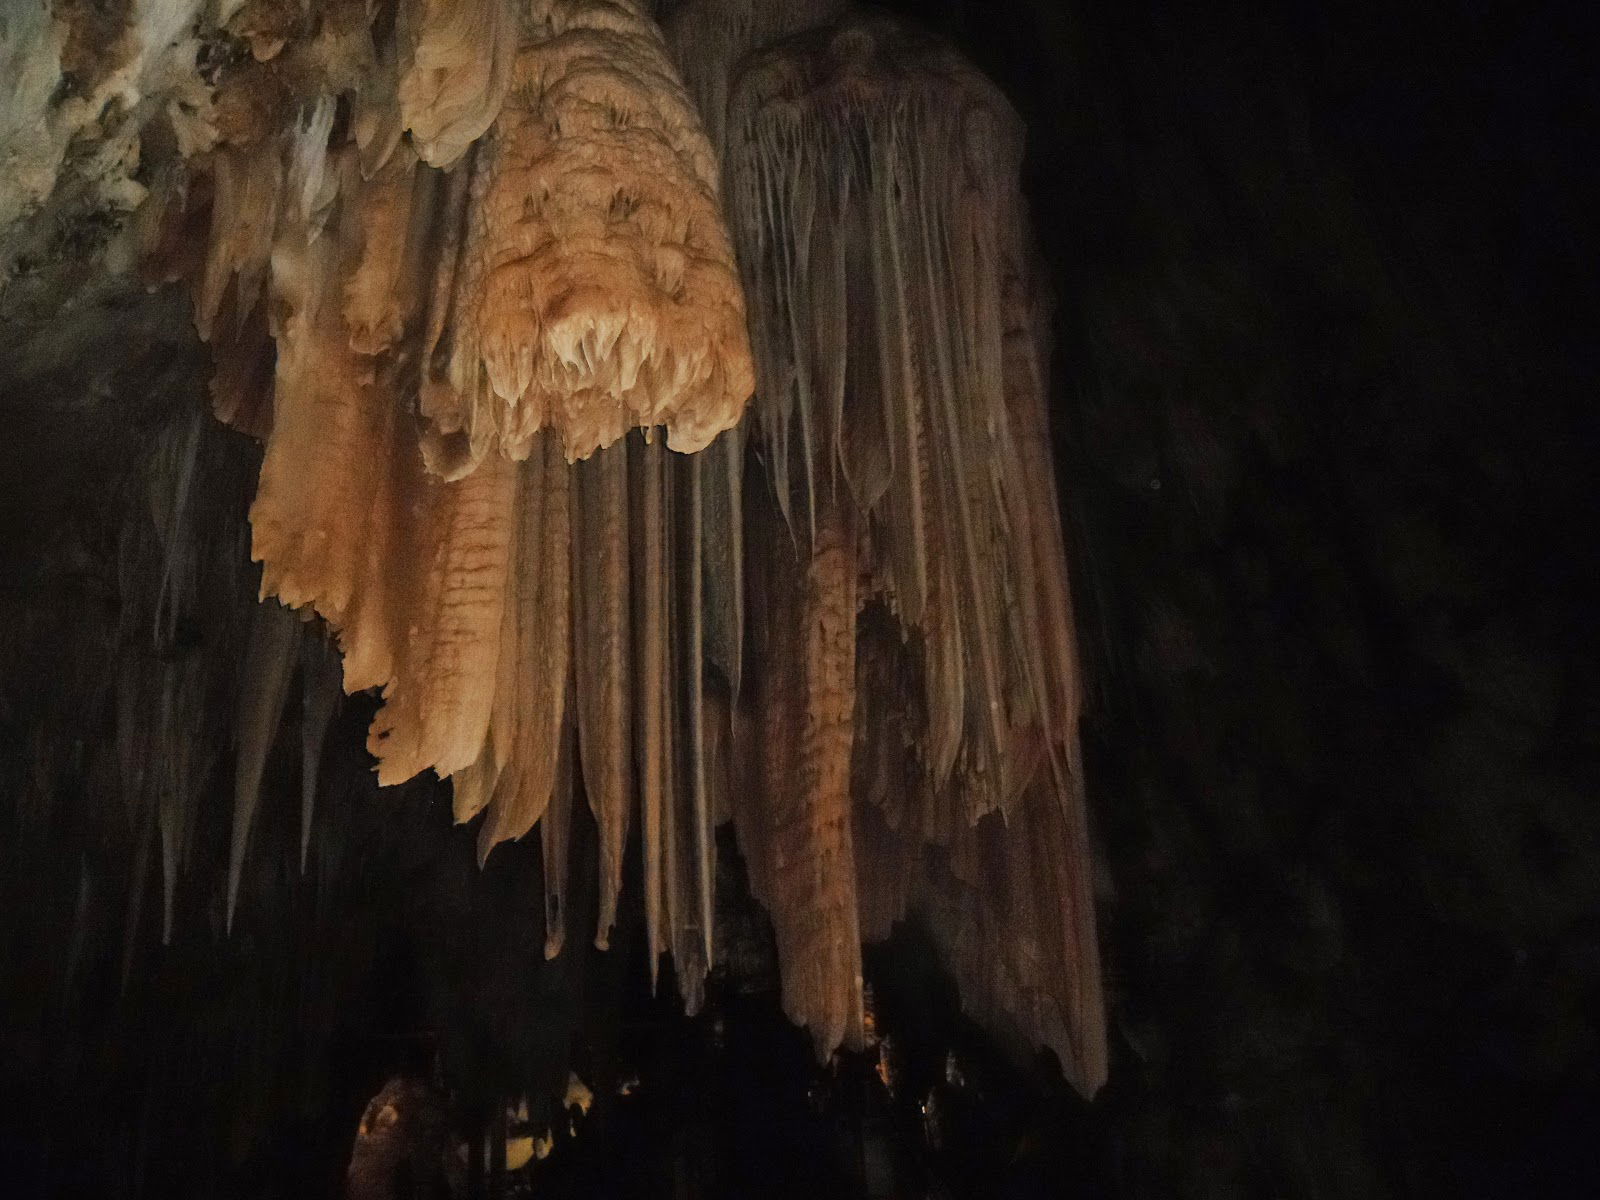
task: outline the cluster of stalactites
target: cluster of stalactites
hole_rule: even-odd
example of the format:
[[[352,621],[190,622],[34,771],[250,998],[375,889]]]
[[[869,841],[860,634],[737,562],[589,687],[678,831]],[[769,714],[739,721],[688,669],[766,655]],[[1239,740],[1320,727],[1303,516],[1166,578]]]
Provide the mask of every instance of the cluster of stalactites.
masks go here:
[[[522,464],[492,460],[462,481],[444,484],[423,470],[390,423],[362,424],[375,410],[357,405],[330,431],[336,440],[316,456],[290,456],[290,472],[270,444],[253,515],[258,547],[287,570],[327,569],[355,601],[341,624],[346,675],[382,668],[392,680],[368,740],[384,783],[396,782],[429,765],[452,779],[456,820],[477,820],[480,863],[497,844],[539,831],[544,864],[548,957],[560,952],[566,936],[568,838],[578,797],[586,797],[597,826],[600,858],[597,945],[606,946],[615,919],[629,834],[641,838],[652,967],[669,950],[687,1003],[694,1009],[709,962],[714,871],[713,796],[705,782],[706,740],[690,732],[704,706],[704,638],[690,572],[701,526],[700,456],[678,456],[635,433],[571,467],[552,433],[541,433]],[[289,535],[300,506],[356,525],[350,539],[362,552],[317,559],[318,543]],[[348,455],[377,447],[378,466],[352,481]],[[360,380],[344,377],[307,403],[311,413]],[[280,407],[276,430],[300,416]],[[293,574],[273,581],[294,594]]]
[[[562,945],[567,822],[580,775],[602,835],[600,943],[609,936],[637,788],[650,861],[664,857],[652,940],[676,953],[685,994],[695,992],[710,956],[711,839],[705,791],[674,740],[681,714],[698,701],[700,644],[667,628],[679,581],[645,587],[639,569],[672,570],[669,547],[694,541],[651,531],[648,502],[684,470],[660,443],[628,432],[662,427],[673,450],[698,451],[736,424],[754,385],[740,282],[717,196],[717,164],[658,32],[634,3],[402,0],[388,29],[358,0],[331,0],[305,8],[248,2],[227,19],[253,53],[225,69],[214,96],[215,148],[162,176],[142,220],[147,262],[157,277],[191,280],[198,328],[215,349],[214,411],[266,444],[250,525],[264,596],[323,616],[339,637],[346,691],[381,688],[385,700],[368,737],[386,785],[430,769],[453,780],[459,819],[483,813],[480,854],[541,824],[550,881],[548,952]],[[260,746],[283,706],[286,640],[264,622],[260,668],[244,708],[237,805],[246,832],[259,788]],[[202,256],[189,251],[200,224],[210,229]],[[234,879],[245,843],[235,837]]]
[[[1091,1093],[1105,1077],[1104,1033],[1087,834],[1077,752],[1078,668],[1047,435],[1045,304],[1029,273],[1030,245],[1018,189],[1021,126],[997,91],[944,45],[877,16],[794,37],[747,61],[732,92],[724,151],[729,211],[745,281],[759,383],[750,437],[759,444],[783,525],[800,544],[807,583],[790,603],[807,645],[779,653],[798,669],[766,679],[768,715],[791,704],[789,728],[806,730],[796,765],[769,773],[764,801],[772,819],[739,824],[756,891],[774,913],[790,1016],[848,1041],[859,1012],[859,938],[919,908],[940,934],[970,1004],[1031,1042],[1053,1045],[1074,1081]],[[864,611],[879,612],[897,636],[856,637],[856,587]],[[827,614],[845,595],[851,619],[833,637]],[[838,711],[855,736],[825,734]],[[958,884],[969,905],[945,902]]]
[[[216,150],[165,178],[144,222],[157,270],[194,279],[197,324],[217,350],[216,412],[268,443],[253,523],[266,593],[322,613],[341,633],[349,689],[383,686],[389,702],[373,736],[386,782],[432,767],[447,775],[477,763],[487,732],[497,637],[451,630],[451,585],[438,597],[410,575],[437,574],[472,529],[506,526],[521,475],[541,469],[550,430],[567,460],[585,457],[636,427],[664,426],[675,449],[698,449],[738,420],[752,380],[740,287],[717,203],[715,163],[655,28],[629,4],[543,2],[520,14],[500,0],[402,2],[392,30],[379,34],[362,5],[333,0],[299,15],[248,3],[229,18],[254,55],[222,79],[215,100]],[[185,262],[186,217],[209,210],[210,240],[202,262]],[[522,587],[511,569],[493,568],[480,586]],[[405,527],[406,554],[384,538],[386,524]],[[462,515],[417,521],[424,511],[461,508]],[[432,476],[464,486],[443,493]]]
[[[36,655],[54,644],[50,668],[55,683],[40,696],[46,716],[37,730],[40,747],[56,743],[40,776],[46,793],[69,792],[73,776],[89,780],[89,792],[120,796],[118,819],[96,836],[127,840],[132,852],[124,921],[124,984],[145,920],[150,878],[159,874],[161,941],[172,941],[178,917],[179,884],[189,868],[205,801],[232,750],[235,793],[226,914],[231,923],[269,751],[291,706],[301,751],[301,865],[304,870],[315,811],[322,747],[339,695],[337,660],[321,628],[277,604],[253,605],[257,573],[249,566],[241,515],[252,456],[197,407],[179,411],[147,435],[136,427],[125,440],[125,470],[114,482],[122,520],[115,542],[115,621],[107,622],[104,609],[46,613],[0,648],[9,668],[19,646]],[[42,664],[14,671],[17,679],[41,678]],[[298,678],[303,694],[299,705],[287,705],[290,687]],[[82,908],[74,914],[74,945],[82,934]],[[84,888],[93,871],[84,863]]]
[[[453,780],[458,819],[480,819],[480,853],[539,826],[547,870],[548,953],[564,939],[566,840],[576,796],[585,795],[599,825],[601,945],[614,921],[629,833],[639,836],[650,962],[671,951],[691,1006],[712,956],[713,825],[730,817],[778,940],[786,1009],[825,1054],[862,1036],[860,943],[916,909],[928,918],[974,1011],[1028,1043],[1049,1043],[1086,1093],[1105,1078],[1104,1030],[1077,738],[1078,672],[1046,428],[1046,318],[1016,186],[1021,128],[998,92],[943,46],[879,17],[792,37],[734,69],[744,51],[832,14],[829,0],[784,14],[760,0],[687,0],[671,30],[722,157],[738,272],[716,199],[716,164],[656,34],[631,3],[536,3],[513,21],[500,0],[402,0],[393,31],[378,38],[359,0],[331,0],[222,80],[216,149],[159,185],[146,230],[158,264],[195,280],[197,321],[217,351],[216,412],[267,443],[251,524],[266,594],[321,614],[339,634],[346,690],[384,690],[369,742],[385,784],[431,769]],[[210,213],[204,261],[186,262],[185,221]],[[732,427],[752,387],[751,344],[761,391],[745,426]],[[628,429],[662,426],[683,457]],[[248,763],[241,761],[240,811],[253,805]]]

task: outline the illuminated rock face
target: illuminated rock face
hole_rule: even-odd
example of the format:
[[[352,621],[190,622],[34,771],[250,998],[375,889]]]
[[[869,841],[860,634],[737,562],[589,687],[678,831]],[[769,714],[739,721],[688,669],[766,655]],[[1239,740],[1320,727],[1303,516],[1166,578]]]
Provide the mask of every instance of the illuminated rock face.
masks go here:
[[[337,637],[344,691],[382,690],[367,742],[385,786],[431,771],[451,781],[456,821],[478,820],[478,859],[539,827],[545,865],[545,954],[566,941],[566,849],[576,804],[587,801],[598,828],[597,944],[607,946],[625,886],[641,886],[652,977],[666,952],[691,1010],[714,958],[715,828],[731,820],[777,937],[786,1010],[824,1054],[862,1040],[861,943],[915,910],[926,914],[973,1010],[1028,1044],[1050,1044],[1086,1093],[1104,1080],[1104,1039],[1077,737],[1079,676],[1046,432],[1046,301],[1031,274],[1028,226],[1017,189],[1021,126],[998,92],[947,48],[884,18],[839,20],[830,0],[783,8],[742,0],[683,4],[665,39],[635,3],[402,0],[390,25],[353,0],[299,7],[254,0],[160,56],[178,72],[168,151],[133,228],[140,265],[151,282],[185,281],[214,360],[213,412],[264,444],[250,527],[265,607],[244,626],[240,678],[228,680],[238,749],[226,919],[232,924],[270,753],[285,711],[302,711],[302,838],[314,819],[321,740],[334,704],[331,662],[296,617],[320,616]],[[636,835],[643,879],[625,882],[623,865]]]

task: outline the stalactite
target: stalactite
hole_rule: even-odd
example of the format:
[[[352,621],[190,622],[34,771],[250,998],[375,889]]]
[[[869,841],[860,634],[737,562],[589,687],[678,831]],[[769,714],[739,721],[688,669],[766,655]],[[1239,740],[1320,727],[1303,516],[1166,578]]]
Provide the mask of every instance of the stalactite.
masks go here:
[[[760,529],[761,691],[755,702],[756,720],[748,735],[759,739],[745,757],[758,765],[756,785],[735,810],[736,825],[749,857],[752,890],[772,914],[782,970],[784,1012],[808,1027],[819,1052],[825,1056],[841,1044],[861,1045],[861,973],[854,857],[851,839],[850,765],[855,714],[856,573],[849,513],[838,503],[826,504],[810,550],[799,552],[770,513]]]
[[[634,0],[399,1],[393,20],[356,3],[248,5],[219,19],[252,53],[223,61],[214,91],[172,130],[184,161],[154,179],[139,235],[151,280],[187,279],[198,329],[214,350],[213,412],[265,444],[249,527],[264,606],[237,679],[179,667],[120,682],[118,739],[141,867],[160,845],[167,935],[187,829],[224,721],[206,716],[189,742],[174,732],[220,696],[239,697],[227,916],[234,917],[261,783],[295,669],[302,673],[300,865],[312,838],[335,667],[301,618],[318,614],[338,641],[344,690],[382,689],[367,745],[386,786],[430,770],[452,782],[456,820],[477,822],[478,858],[539,828],[546,956],[565,941],[574,804],[584,795],[598,826],[598,946],[616,925],[629,838],[639,836],[650,973],[669,952],[686,1007],[697,1009],[715,953],[715,824],[731,818],[781,951],[784,1006],[825,1055],[862,1037],[860,939],[923,912],[976,1013],[1057,1049],[1076,1083],[1090,1093],[1104,1077],[1104,1039],[1077,728],[1079,675],[1047,434],[1048,321],[1017,186],[1022,129],[1000,94],[949,49],[887,17],[837,19],[843,3],[686,0],[663,39]],[[160,586],[139,636],[173,644],[200,574],[190,533],[205,462],[198,422],[165,435],[162,495],[138,536],[160,543]],[[131,943],[144,884],[136,872],[128,917]]]
[[[340,666],[337,656],[322,637],[309,632],[302,642],[301,791],[300,870],[304,874],[311,841],[324,744],[329,726],[337,710],[340,694]]]
[[[359,185],[361,200],[354,213],[351,254],[355,264],[343,286],[343,316],[349,331],[349,347],[361,355],[378,355],[398,344],[419,310],[422,282],[417,261],[427,246],[426,230],[432,223],[436,174],[416,170],[416,157],[402,144],[389,156],[386,164]],[[354,191],[358,185],[350,178],[345,186]]]
[[[227,925],[232,927],[248,841],[254,819],[267,758],[277,733],[289,688],[299,658],[300,622],[293,612],[273,602],[258,607],[245,664],[238,706],[238,741],[227,895]]]
[[[221,346],[247,330],[265,284],[277,357],[271,423],[253,420],[249,374],[219,378],[218,413],[264,435],[268,447],[252,521],[265,594],[317,610],[338,630],[348,690],[383,685],[386,703],[369,739],[386,783],[429,769],[463,776],[458,814],[491,809],[482,847],[527,831],[545,803],[548,782],[530,779],[521,800],[514,780],[530,771],[550,773],[549,754],[530,741],[508,776],[520,715],[515,694],[501,699],[498,747],[487,747],[498,675],[512,676],[500,642],[541,622],[501,620],[509,587],[542,608],[567,601],[521,576],[556,558],[509,559],[517,470],[482,463],[491,445],[524,460],[550,426],[570,457],[586,455],[632,426],[664,424],[675,447],[695,448],[735,421],[752,387],[741,294],[715,198],[715,164],[653,26],[630,7],[589,2],[541,4],[522,23],[498,0],[453,7],[418,1],[401,5],[391,46],[345,24],[302,45],[289,28],[283,75],[326,90],[298,110],[271,89],[284,83],[244,68],[219,84],[222,142],[202,171],[211,179],[211,249],[195,280],[199,328]],[[423,460],[451,482],[445,487],[419,474],[403,401],[417,374]],[[412,142],[395,144],[382,115],[391,56],[395,64],[394,101]],[[360,99],[352,130],[334,128],[332,97],[349,89]],[[626,828],[625,797],[602,802],[613,844]],[[553,698],[536,702],[545,746],[560,724]],[[494,543],[488,558],[461,541],[475,536]]]
[[[431,558],[418,564],[420,578],[414,578],[410,617],[415,627],[397,647],[393,681],[385,690],[385,703],[370,732],[367,746],[379,760],[379,783],[399,783],[431,767],[444,777],[476,763],[489,728],[510,565],[518,471],[513,464],[496,461],[455,484],[431,487],[436,502],[412,532]]]
[[[181,586],[179,577],[192,572],[191,543],[186,525],[202,428],[203,414],[197,412],[180,428],[159,441],[156,475],[174,480],[172,490],[152,491],[153,507],[160,507],[153,515],[162,546],[162,571],[155,608],[154,642],[170,641],[174,635],[179,609],[177,593]]]
[[[101,702],[115,730],[113,753],[129,826],[145,839],[134,847],[137,870],[129,883],[127,929],[132,940],[141,928],[146,876],[153,863],[159,866],[161,882],[161,941],[170,942],[177,917],[176,896],[201,805],[234,719],[234,662],[242,641],[235,614],[247,583],[235,511],[230,512],[228,471],[238,466],[200,405],[185,405],[132,451],[126,483],[128,504],[117,544],[116,572],[119,612],[112,641],[97,649],[92,614],[78,621],[70,658],[60,667],[87,711],[59,718],[62,725],[88,720],[91,729]],[[137,948],[133,940],[125,948],[126,969],[131,972]],[[53,775],[45,785],[53,791],[62,781]],[[82,668],[91,668],[91,676],[75,678]]]
[[[679,658],[684,679],[683,712],[690,731],[686,743],[689,779],[685,791],[694,852],[695,905],[692,914],[686,911],[685,922],[690,932],[699,932],[700,975],[714,958],[715,828],[709,777],[706,689],[705,588],[704,456],[694,456],[681,466],[680,473],[688,475],[681,538],[688,546],[677,555],[685,577],[679,590],[685,601],[679,608],[674,628],[689,628]],[[679,975],[692,973],[685,962]]]
[[[658,32],[627,5],[564,0],[535,5],[534,32],[518,53],[505,108],[477,151],[469,238],[450,367],[451,389],[430,394],[423,413],[442,434],[465,434],[469,445],[468,469],[495,447],[517,460],[527,456],[533,434],[548,425],[560,431],[569,459],[583,458],[635,427],[665,426],[674,449],[695,451],[737,421],[752,387],[743,305],[730,247],[716,206],[716,165],[689,102],[671,73]]]
[[[630,511],[628,498],[630,445],[625,439],[577,466],[574,475],[574,538],[584,552],[574,557],[574,673],[580,755],[585,791],[600,832],[600,911],[595,943],[605,948],[614,924],[632,803],[632,672],[629,563]]]
[[[521,471],[515,572],[505,611],[495,705],[486,752],[492,751],[497,779],[488,816],[479,830],[480,862],[497,841],[520,839],[544,816],[558,782],[558,761],[566,714],[567,681],[571,646],[570,489],[567,470],[554,436],[544,435]],[[470,803],[464,804],[457,784],[457,820],[467,819]]]
[[[698,535],[702,549],[702,621],[706,663],[717,670],[736,699],[742,680],[745,616],[743,501],[745,462],[745,445],[741,425],[720,435],[702,454],[698,500]]]
[[[544,882],[544,904],[546,935],[544,950],[546,959],[554,958],[564,947],[566,926],[566,903],[572,807],[576,800],[577,721],[574,711],[572,676],[570,670],[566,676],[563,705],[563,721],[557,755],[555,782],[548,807],[539,825]]]
[[[216,319],[227,301],[232,311],[242,317],[251,311],[267,273],[282,195],[284,169],[278,154],[255,147],[230,147],[217,150],[210,162],[212,228],[208,251],[195,302],[196,324],[203,338],[211,336]]]
[[[656,982],[659,960],[671,931],[668,897],[672,884],[670,876],[663,882],[664,856],[672,813],[673,772],[669,761],[671,708],[668,675],[667,570],[663,449],[658,441],[643,450],[636,507],[643,533],[634,541],[639,550],[634,574],[640,595],[636,645],[637,763],[641,809],[646,940],[652,988]]]
[[[854,786],[859,802],[879,805],[914,863],[923,841],[957,851],[1001,812],[1011,831],[993,868],[1015,882],[1027,878],[1061,906],[1065,926],[1033,905],[998,906],[968,934],[945,937],[958,970],[1032,1040],[1055,1045],[1079,1086],[1091,1093],[1104,1078],[1104,1040],[1076,730],[1078,674],[1046,441],[1043,330],[1017,182],[1021,128],[1000,94],[950,50],[886,17],[867,17],[794,38],[747,60],[729,98],[726,140],[729,209],[749,298],[759,386],[752,418],[775,497],[795,537],[816,555],[836,552],[826,513],[841,504],[860,533],[845,549],[915,652],[862,696]],[[861,861],[863,905],[875,930],[919,904],[949,932],[968,917]],[[1037,947],[1038,963],[1011,961],[1011,991],[979,982],[971,964],[1000,962],[1014,939]],[[817,902],[773,895],[776,928],[818,911]],[[917,715],[913,727],[887,725],[872,707],[886,701]],[[893,746],[871,744],[882,737],[913,743],[910,769]],[[1026,847],[1049,845],[1047,870]],[[825,844],[814,834],[805,852],[822,853]]]

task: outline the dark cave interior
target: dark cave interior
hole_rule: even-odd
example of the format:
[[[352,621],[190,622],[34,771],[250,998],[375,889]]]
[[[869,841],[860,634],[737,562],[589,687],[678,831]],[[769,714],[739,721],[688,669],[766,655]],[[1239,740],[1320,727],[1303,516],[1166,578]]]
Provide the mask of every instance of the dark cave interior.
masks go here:
[[[1087,690],[1083,732],[1107,1010],[1110,1080],[1091,1102],[1073,1092],[1053,1055],[1020,1053],[963,1014],[954,984],[914,920],[865,954],[876,1048],[821,1066],[779,1007],[772,935],[725,829],[718,848],[718,959],[704,1012],[686,1018],[670,984],[650,996],[637,894],[626,889],[612,950],[577,946],[546,962],[538,845],[505,846],[479,870],[473,829],[452,825],[447,787],[431,776],[379,790],[362,740],[376,701],[348,697],[328,733],[310,868],[300,872],[298,743],[273,747],[234,930],[222,930],[229,831],[223,761],[196,821],[169,945],[151,844],[86,746],[110,736],[104,713],[86,710],[87,639],[150,619],[151,588],[116,578],[117,531],[167,430],[193,428],[211,484],[198,515],[233,564],[199,564],[247,617],[256,592],[240,539],[260,451],[204,414],[205,358],[182,294],[106,284],[69,227],[1,279],[0,638],[0,1190],[11,1196],[339,1196],[368,1101],[390,1095],[389,1195],[677,1196],[1158,1197],[1590,1196],[1600,1192],[1600,711],[1593,696],[1594,508],[1595,250],[1578,139],[1592,90],[1578,6],[1196,12],[1179,5],[907,0],[887,5],[951,40],[1008,95],[1028,129],[1023,185],[1055,297],[1051,431]],[[592,923],[595,825],[580,806],[570,854],[572,921]],[[550,1130],[554,1148],[525,1172],[491,1170],[507,1143]],[[562,1112],[569,1064],[594,1098]],[[195,646],[228,637],[206,618],[179,632]]]

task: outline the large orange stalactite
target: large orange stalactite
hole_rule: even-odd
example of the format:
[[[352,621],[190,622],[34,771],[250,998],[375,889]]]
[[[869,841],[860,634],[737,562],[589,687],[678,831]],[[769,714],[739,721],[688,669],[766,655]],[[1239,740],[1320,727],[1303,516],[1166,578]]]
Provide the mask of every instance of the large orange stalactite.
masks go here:
[[[383,690],[368,743],[386,785],[431,769],[453,782],[457,821],[479,820],[479,855],[539,829],[546,867],[547,954],[564,944],[565,849],[574,804],[587,800],[599,830],[599,944],[606,946],[624,889],[641,886],[651,970],[667,952],[691,1009],[714,958],[715,825],[731,818],[780,949],[785,1008],[825,1053],[862,1035],[861,941],[916,913],[928,921],[973,1010],[1023,1043],[1051,1045],[1086,1093],[1104,1081],[1104,1029],[1077,730],[1079,681],[1047,434],[1047,303],[1035,279],[1017,179],[1022,129],[1002,97],[951,50],[886,18],[834,20],[836,3],[767,21],[750,0],[685,3],[668,33],[680,56],[717,28],[685,91],[655,26],[632,3],[403,0],[394,29],[380,32],[336,0],[269,55],[224,73],[215,107],[230,118],[144,223],[157,270],[193,279],[198,323],[217,355],[216,412],[266,442],[252,524],[264,595],[320,615],[338,635],[346,690]],[[212,230],[204,263],[186,263],[180,233],[198,220]],[[810,24],[822,26],[738,62],[760,43]],[[641,845],[642,880],[623,878],[632,838]],[[241,802],[234,874],[251,816]]]
[[[737,421],[752,384],[741,291],[716,196],[714,159],[654,27],[630,7],[588,2],[538,5],[526,20],[499,3],[404,5],[395,50],[373,46],[356,92],[360,117],[342,137],[332,128],[333,95],[306,102],[283,128],[254,121],[194,170],[192,194],[211,181],[211,247],[196,282],[200,323],[227,365],[235,335],[264,316],[277,352],[270,405],[247,393],[251,379],[219,378],[217,412],[266,438],[266,452],[251,520],[263,594],[321,614],[339,635],[346,691],[381,687],[385,701],[368,739],[384,784],[430,769],[454,780],[458,820],[485,815],[479,853],[529,832],[551,806],[567,807],[575,774],[557,769],[564,728],[576,724],[585,789],[601,830],[602,944],[613,921],[633,803],[634,641],[660,640],[660,613],[644,629],[630,606],[630,449],[620,441],[629,428],[664,426],[674,447],[695,450]],[[283,71],[269,80],[249,67],[222,94],[243,111],[272,101],[271,81],[312,76],[329,51],[324,33],[282,50]],[[398,51],[402,66],[396,83],[382,65]],[[708,876],[709,843],[699,838],[700,875]],[[693,919],[705,942],[710,926],[703,910]],[[562,942],[553,906],[550,946]]]

